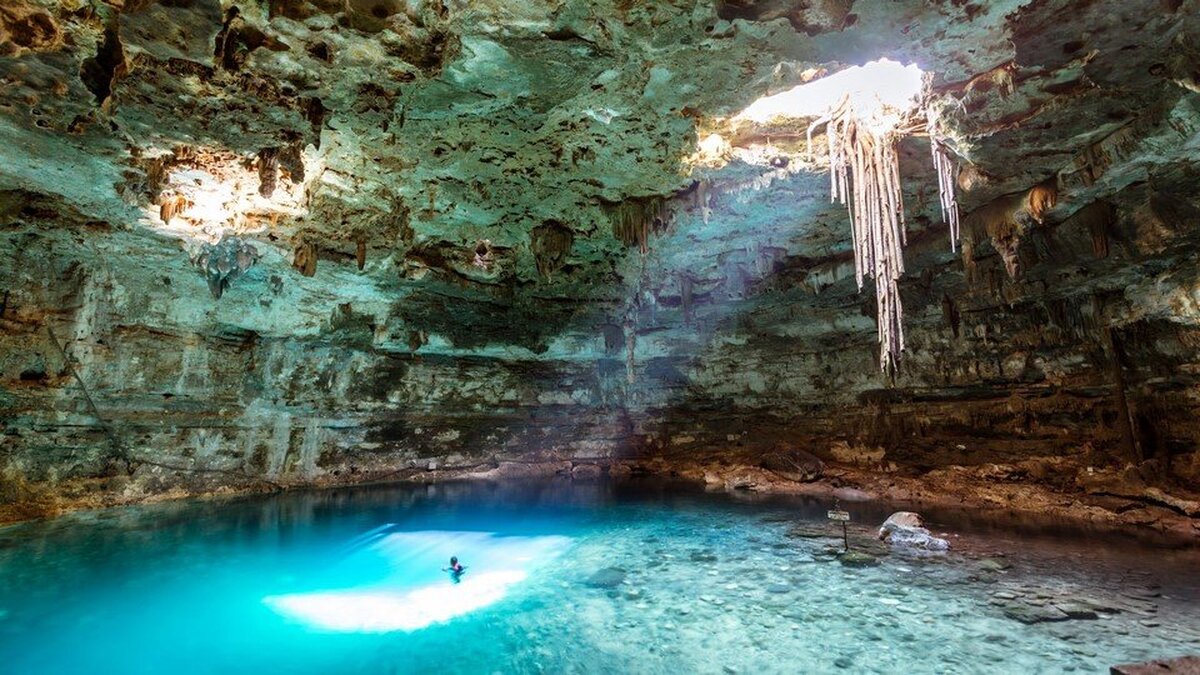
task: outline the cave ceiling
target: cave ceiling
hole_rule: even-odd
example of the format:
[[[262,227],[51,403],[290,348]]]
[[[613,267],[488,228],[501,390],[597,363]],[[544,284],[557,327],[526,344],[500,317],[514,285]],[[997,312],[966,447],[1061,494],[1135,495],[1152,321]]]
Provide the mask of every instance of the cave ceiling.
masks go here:
[[[636,333],[639,357],[703,351],[718,331],[796,342],[805,350],[873,340],[874,318],[853,280],[849,222],[844,207],[829,203],[827,165],[804,152],[807,121],[737,126],[730,118],[759,97],[880,57],[919,65],[930,76],[924,104],[937,112],[958,166],[958,195],[965,219],[1036,185],[1053,185],[1058,198],[1040,221],[1050,229],[1104,204],[1146,199],[1146,191],[1196,192],[1200,177],[1189,160],[1200,148],[1200,4],[1194,0],[910,0],[632,1],[354,0],[8,0],[0,9],[0,230],[9,251],[29,251],[20,285],[48,287],[69,276],[71,256],[122,281],[113,302],[127,320],[162,330],[352,340],[378,350],[487,354],[526,359],[611,357]],[[942,221],[927,138],[912,136],[899,147],[910,237],[905,297],[914,321],[972,293]],[[1027,250],[1020,281],[1002,280],[1012,294],[1126,286],[1156,272],[1129,265],[1080,281],[1073,253]],[[251,243],[259,258],[216,299],[196,261],[225,234]],[[713,155],[698,147],[712,133],[726,140]],[[72,251],[69,256],[42,257],[39,246]],[[982,234],[973,253],[985,256],[992,245]],[[1169,297],[1140,311],[1169,311]],[[1159,209],[1192,207],[1159,201]]]

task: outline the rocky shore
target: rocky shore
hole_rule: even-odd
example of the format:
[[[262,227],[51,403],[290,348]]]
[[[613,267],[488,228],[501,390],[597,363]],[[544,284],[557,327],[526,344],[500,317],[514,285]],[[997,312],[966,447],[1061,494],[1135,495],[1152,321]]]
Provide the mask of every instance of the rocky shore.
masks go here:
[[[134,475],[62,482],[53,493],[35,488],[6,504],[0,504],[0,523],[58,515],[69,511],[186,498],[221,497],[292,489],[325,488],[386,482],[512,481],[566,478],[576,481],[658,481],[702,485],[706,491],[724,492],[749,498],[772,495],[801,496],[846,503],[875,503],[923,509],[944,508],[997,511],[1127,531],[1153,533],[1193,543],[1200,542],[1200,503],[1189,494],[1171,494],[1133,479],[1132,468],[1121,474],[1079,466],[1080,481],[1065,490],[1030,477],[1047,464],[1061,472],[1067,469],[1061,459],[1042,458],[1011,465],[949,466],[919,475],[871,470],[856,465],[827,463],[802,452],[812,471],[804,477],[778,469],[778,458],[741,463],[724,458],[710,461],[689,461],[659,457],[642,459],[582,458],[493,458],[471,461],[460,456],[422,460],[398,469],[360,469],[306,482],[282,483],[215,472],[179,472],[152,465],[139,466]]]

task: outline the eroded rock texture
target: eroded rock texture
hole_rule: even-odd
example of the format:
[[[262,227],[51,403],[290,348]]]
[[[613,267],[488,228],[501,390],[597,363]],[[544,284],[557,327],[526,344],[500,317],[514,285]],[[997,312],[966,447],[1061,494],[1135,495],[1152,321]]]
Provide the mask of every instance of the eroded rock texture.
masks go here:
[[[37,508],[93,495],[133,500],[161,493],[384,478],[436,466],[503,466],[506,461],[656,457],[747,461],[788,447],[909,477],[964,465],[978,481],[1043,483],[1091,499],[1185,511],[1200,478],[1200,263],[1200,61],[1198,0],[806,1],[432,1],[18,0],[0,7],[0,458],[3,501]],[[803,152],[807,123],[733,126],[728,118],[760,96],[881,56],[918,64],[933,77],[926,101],[953,148],[964,228],[962,254],[951,253],[926,138],[911,137],[900,146],[908,220],[904,363],[893,379],[879,374],[872,292],[855,289],[847,213],[829,202],[827,167]],[[240,238],[258,257],[232,284],[191,263],[224,236]],[[698,143],[715,132],[726,140],[716,150]]]

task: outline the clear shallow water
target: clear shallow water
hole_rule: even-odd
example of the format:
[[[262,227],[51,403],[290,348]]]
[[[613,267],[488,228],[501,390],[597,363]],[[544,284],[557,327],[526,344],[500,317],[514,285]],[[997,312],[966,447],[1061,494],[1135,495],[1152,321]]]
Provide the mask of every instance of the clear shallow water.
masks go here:
[[[601,672],[1106,672],[1110,664],[1200,652],[1200,554],[1030,523],[1004,523],[965,514],[934,514],[935,529],[951,533],[958,552],[934,559],[887,555],[877,567],[847,568],[826,554],[829,539],[793,536],[796,523],[820,522],[826,506],[811,502],[767,501],[748,504],[686,491],[556,483],[364,488],[216,502],[177,503],[77,514],[61,519],[0,529],[0,670],[7,673],[154,672],[388,673]],[[1081,598],[1107,608],[1097,619],[1025,624],[1004,614],[1013,597],[1034,604]],[[457,586],[438,569],[455,553],[469,569]],[[856,521],[877,525],[889,508],[851,505]],[[1002,554],[1003,566],[977,559]]]

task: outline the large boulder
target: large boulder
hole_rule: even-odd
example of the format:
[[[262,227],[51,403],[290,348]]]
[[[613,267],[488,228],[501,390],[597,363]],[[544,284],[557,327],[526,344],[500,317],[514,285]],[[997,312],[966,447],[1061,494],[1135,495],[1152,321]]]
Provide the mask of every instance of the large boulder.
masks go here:
[[[924,528],[920,515],[914,512],[902,512],[894,513],[883,523],[879,530],[879,538],[896,547],[934,551],[944,551],[949,550],[950,546],[947,540],[933,536],[928,529]]]
[[[825,465],[819,458],[803,450],[788,448],[780,448],[762,457],[760,463],[761,467],[785,479],[800,482],[811,482],[817,480],[823,476]]]

